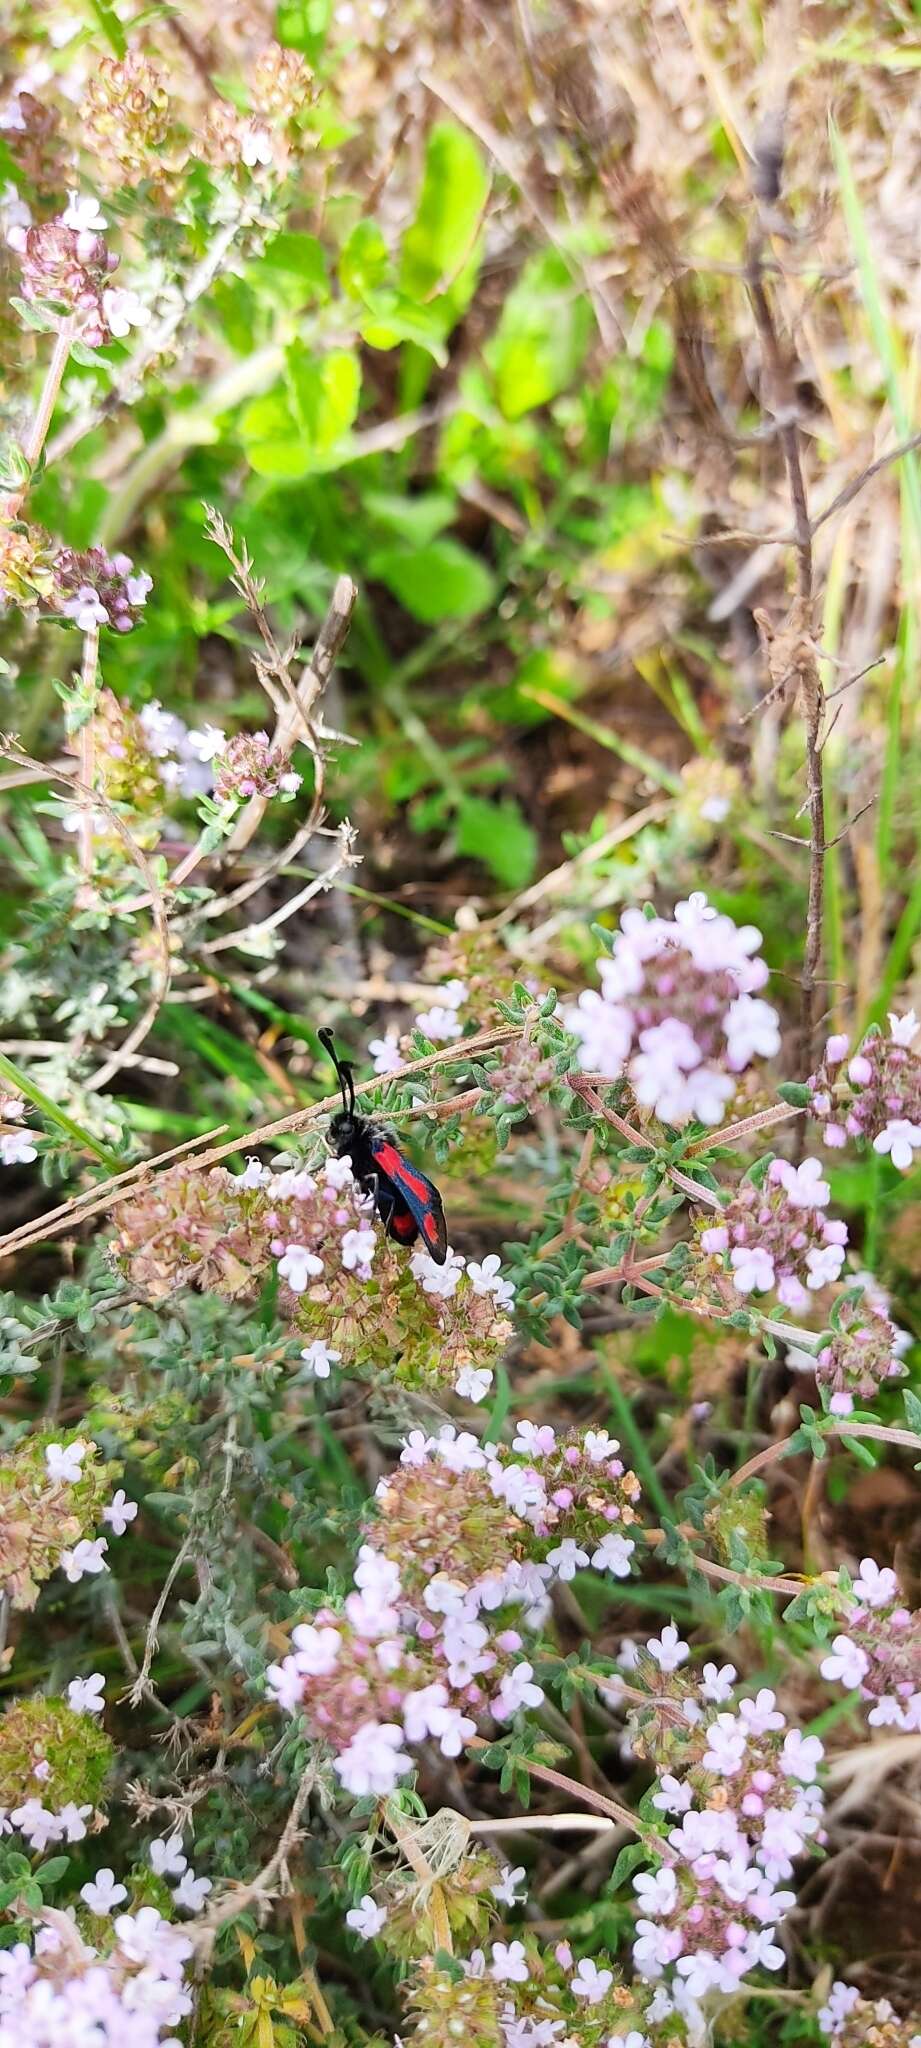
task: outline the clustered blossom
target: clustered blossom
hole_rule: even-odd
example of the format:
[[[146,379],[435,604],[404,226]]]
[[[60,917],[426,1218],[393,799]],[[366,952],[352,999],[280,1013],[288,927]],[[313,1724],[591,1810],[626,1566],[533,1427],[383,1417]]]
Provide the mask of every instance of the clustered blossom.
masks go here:
[[[93,67],[80,108],[88,142],[94,149],[94,160],[99,168],[111,175],[112,188],[145,176],[161,180],[165,149],[171,138],[171,108],[163,74],[149,59],[131,50],[123,59],[104,57]]]
[[[0,1164],[6,1167],[34,1162],[38,1155],[32,1134],[28,1129],[16,1127],[22,1125],[26,1114],[25,1100],[18,1095],[0,1093]]]
[[[673,1624],[631,1657],[631,1686],[645,1689],[651,1702],[630,1712],[633,1749],[656,1764],[659,1779],[651,1800],[665,1831],[662,1868],[633,1879],[639,1906],[633,1957],[641,1978],[664,1983],[682,2010],[713,1993],[732,1994],[753,1968],[780,1969],[785,1957],[775,1938],[776,1926],[794,1902],[794,1892],[776,1889],[792,1876],[794,1863],[811,1841],[822,1839],[822,1794],[815,1780],[824,1752],[820,1740],[789,1726],[772,1690],[763,1687],[754,1697],[737,1697],[735,1667],[707,1664],[697,1682],[682,1671],[691,1653]]]
[[[214,728],[190,729],[177,714],[165,711],[158,700],[154,699],[140,710],[138,717],[147,749],[167,790],[188,797],[204,794],[211,790],[213,779],[211,765],[212,751],[210,735]]]
[[[71,620],[84,632],[98,626],[108,626],[120,633],[129,632],[136,623],[152,587],[152,578],[145,572],[136,572],[130,557],[123,552],[111,557],[104,548],[96,546],[82,551],[63,546],[56,555],[54,565],[54,590],[47,607],[60,617]]]
[[[94,2048],[123,2048],[127,2040],[136,2048],[165,2048],[176,2039],[174,2030],[192,2010],[193,1998],[185,1973],[194,1949],[187,1935],[164,1919],[155,1907],[149,1905],[116,1916],[105,1936],[104,1948],[84,1939],[73,1922],[59,1913],[40,1927],[31,1946],[23,1942],[0,1951],[0,2048],[44,2048],[47,2043],[92,2042]],[[96,1896],[113,1898],[125,1888],[111,1884]]]
[[[292,158],[311,146],[309,132],[302,126],[301,115],[311,96],[312,75],[299,53],[272,42],[262,50],[249,75],[250,113],[238,112],[226,99],[211,100],[199,143],[204,160],[217,168],[238,169],[241,165],[253,173],[266,169],[279,176],[287,170]]]
[[[447,1757],[458,1756],[485,1719],[501,1724],[543,1700],[521,1629],[540,1625],[552,1581],[569,1579],[590,1564],[617,1577],[629,1575],[638,1482],[617,1457],[618,1446],[603,1430],[557,1439],[552,1430],[523,1422],[510,1452],[445,1425],[435,1439],[414,1431],[403,1448],[400,1467],[378,1487],[374,1514],[342,1612],[326,1606],[293,1631],[291,1654],[268,1670],[269,1689],[286,1711],[303,1711],[315,1735],[325,1738],[336,1750],[334,1768],[345,1790],[356,1796],[388,1794],[413,1765],[406,1745],[433,1738]]]
[[[412,2039],[417,2042],[471,2041],[495,2043],[497,2048],[595,2048],[652,2048],[653,2041],[677,2044],[683,2037],[672,2024],[660,2035],[656,2024],[676,2012],[676,2004],[659,1989],[623,1985],[615,1961],[604,1952],[576,1960],[570,1942],[560,1939],[551,1949],[542,1945],[526,1927],[520,1937],[475,1947],[462,1964],[462,1974],[445,1970],[429,1955],[418,1964],[408,1988],[408,2001],[415,2024]]]
[[[725,1270],[737,1296],[775,1290],[785,1306],[796,1311],[807,1307],[810,1292],[820,1291],[837,1279],[843,1266],[848,1232],[844,1222],[824,1216],[831,1192],[818,1160],[806,1159],[797,1167],[775,1157],[759,1185],[752,1177],[743,1180],[722,1210],[718,1221],[707,1220],[698,1237],[700,1251],[707,1259],[720,1260],[721,1267],[712,1269],[715,1278]]]
[[[442,1268],[423,1253],[409,1259],[376,1228],[370,1200],[359,1191],[348,1158],[329,1159],[314,1174],[303,1169],[271,1170],[253,1158],[239,1177],[219,1167],[203,1175],[184,1164],[163,1174],[145,1194],[118,1207],[113,1251],[118,1263],[149,1294],[162,1299],[178,1285],[197,1285],[233,1299],[253,1300],[271,1269],[277,1272],[279,1313],[306,1339],[302,1355],[307,1372],[326,1379],[332,1362],[379,1373],[382,1359],[390,1361],[395,1376],[407,1385],[449,1386],[464,1397],[482,1401],[513,1331],[507,1312],[514,1290],[501,1276],[497,1254],[470,1263],[450,1250]]]
[[[562,1012],[563,1021],[580,1041],[582,1067],[611,1081],[626,1077],[638,1103],[677,1128],[693,1119],[709,1126],[720,1122],[737,1086],[737,1078],[756,1057],[773,1057],[781,1044],[776,1010],[754,993],[766,983],[768,969],[758,954],[762,934],[753,926],[737,927],[728,916],[718,914],[699,891],[677,905],[672,920],[627,909],[609,956],[598,962],[602,991],[587,990]]]
[[[37,1432],[0,1452],[0,1591],[6,1592],[14,1608],[28,1610],[35,1606],[41,1584],[59,1567],[70,1583],[107,1570],[108,1537],[90,1533],[102,1518],[113,1534],[122,1533],[137,1509],[120,1491],[109,1501],[113,1468],[100,1463],[95,1442],[82,1439],[53,1441],[53,1432]]]
[[[837,2048],[866,2048],[866,2044],[872,2044],[872,2048],[921,2048],[921,2016],[899,2017],[888,1999],[870,2000],[861,1996],[857,1988],[837,1979],[832,1985],[826,2002],[818,2012],[818,2023],[822,2033],[833,2041]]]
[[[222,746],[212,757],[215,799],[220,802],[247,799],[255,796],[291,798],[301,786],[302,777],[291,768],[286,755],[275,750],[267,732],[259,731],[253,734],[240,733],[227,740],[221,734]]]
[[[822,1123],[824,1143],[833,1148],[843,1147],[849,1139],[868,1141],[879,1155],[888,1155],[898,1170],[907,1172],[921,1146],[921,1054],[916,1048],[920,1024],[913,1010],[902,1016],[889,1013],[889,1036],[872,1030],[851,1056],[847,1036],[840,1033],[829,1037],[821,1065],[809,1079],[809,1112]]]
[[[556,1075],[555,1060],[542,1054],[538,1046],[529,1040],[521,1039],[500,1048],[494,1067],[490,1074],[490,1085],[502,1107],[520,1105],[532,1113],[546,1098],[546,1092]]]
[[[817,1384],[828,1392],[830,1413],[842,1416],[852,1413],[854,1406],[869,1403],[885,1383],[905,1376],[906,1369],[900,1359],[912,1340],[890,1320],[885,1303],[865,1293],[862,1299],[845,1299],[836,1310],[833,1327],[815,1354],[791,1345],[787,1352],[787,1362],[795,1369],[814,1372]]]
[[[889,1726],[916,1733],[921,1732],[921,1610],[909,1610],[902,1602],[897,1577],[890,1568],[881,1568],[870,1558],[864,1558],[851,1590],[852,1603],[844,1631],[833,1638],[830,1652],[822,1659],[821,1672],[827,1680],[841,1684],[847,1690],[858,1689],[863,1699],[872,1703],[867,1717],[870,1726]]]
[[[72,193],[66,211],[57,218],[34,226],[15,225],[8,231],[7,242],[19,254],[21,265],[21,294],[24,300],[48,310],[49,318],[58,324],[66,318],[74,322],[76,336],[87,346],[98,347],[124,336],[146,316],[136,293],[111,286],[108,281],[120,261],[105,240],[106,222],[95,200]]]

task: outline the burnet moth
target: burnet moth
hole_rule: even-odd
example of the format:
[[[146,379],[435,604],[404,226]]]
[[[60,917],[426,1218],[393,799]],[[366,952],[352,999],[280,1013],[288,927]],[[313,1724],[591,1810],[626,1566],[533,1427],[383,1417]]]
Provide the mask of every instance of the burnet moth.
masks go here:
[[[420,1238],[433,1261],[442,1266],[447,1256],[447,1227],[441,1196],[430,1179],[402,1155],[393,1133],[370,1118],[356,1112],[352,1064],[339,1058],[331,1030],[320,1029],[317,1036],[330,1056],[338,1078],[344,1108],[330,1119],[327,1136],[337,1157],[349,1157],[355,1178],[363,1192],[373,1196],[375,1208],[388,1236],[407,1247]]]

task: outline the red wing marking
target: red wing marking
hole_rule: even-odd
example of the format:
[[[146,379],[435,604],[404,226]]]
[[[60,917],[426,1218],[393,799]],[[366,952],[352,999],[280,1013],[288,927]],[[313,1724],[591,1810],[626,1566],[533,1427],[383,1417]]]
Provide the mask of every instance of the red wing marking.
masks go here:
[[[416,1235],[416,1221],[408,1211],[394,1213],[390,1227],[394,1234],[407,1238]]]
[[[422,1233],[431,1244],[439,1240],[439,1228],[437,1218],[429,1210],[422,1219]]]
[[[374,1143],[372,1148],[375,1161],[399,1188],[408,1190],[421,1202],[426,1203],[430,1198],[430,1184],[425,1178],[414,1172],[395,1146],[386,1141]]]

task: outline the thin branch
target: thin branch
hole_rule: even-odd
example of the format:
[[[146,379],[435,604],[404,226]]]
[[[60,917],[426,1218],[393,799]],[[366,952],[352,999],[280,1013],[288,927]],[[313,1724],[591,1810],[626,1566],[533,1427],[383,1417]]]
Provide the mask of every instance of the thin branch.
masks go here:
[[[150,1670],[158,1645],[159,1626],[173,1586],[191,1550],[194,1540],[193,1531],[188,1531],[171,1565],[148,1625],[141,1667],[131,1686],[123,1696],[132,1707],[137,1707],[146,1696],[154,1696],[154,1689],[150,1681]]]
[[[254,1903],[267,1903],[277,1892],[276,1878],[280,1877],[284,1885],[288,1883],[287,1861],[298,1838],[301,1820],[316,1777],[315,1766],[312,1760],[304,1770],[277,1846],[272,1855],[254,1879],[227,1892],[213,1902],[208,1912],[188,1924],[188,1934],[197,1948],[209,1951],[218,1930]]]
[[[921,1453],[921,1437],[908,1431],[883,1425],[842,1420],[839,1424],[827,1423],[823,1433],[841,1439],[852,1438],[865,1438],[906,1447]],[[730,1489],[735,1490],[749,1478],[785,1456],[795,1438],[791,1435],[766,1446],[735,1473],[729,1481]]]

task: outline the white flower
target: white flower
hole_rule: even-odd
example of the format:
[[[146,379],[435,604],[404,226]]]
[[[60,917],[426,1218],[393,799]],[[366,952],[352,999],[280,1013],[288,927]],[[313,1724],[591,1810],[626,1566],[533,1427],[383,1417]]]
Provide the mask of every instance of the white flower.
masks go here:
[[[646,1648],[664,1673],[669,1673],[677,1669],[690,1656],[690,1646],[681,1640],[676,1626],[671,1622],[663,1630],[660,1638],[647,1640]]]
[[[585,1999],[588,2003],[594,2005],[602,2000],[613,1982],[613,1972],[605,1969],[599,1970],[590,1958],[582,1958],[579,1963],[575,1974],[570,1981],[570,1987],[574,1996]]]
[[[903,1047],[910,1047],[919,1030],[919,1021],[913,1008],[903,1016],[893,1013],[887,1013],[891,1039],[896,1044]]]
[[[678,1897],[677,1881],[674,1870],[667,1865],[655,1873],[644,1872],[633,1878],[633,1885],[643,1912],[654,1917],[668,1917],[674,1909]]]
[[[370,1223],[364,1222],[359,1227],[347,1229],[342,1238],[342,1264],[347,1270],[361,1272],[370,1267],[375,1251],[377,1242],[375,1230]]]
[[[772,1178],[783,1186],[790,1206],[805,1210],[810,1210],[826,1207],[831,1198],[830,1184],[822,1178],[822,1168],[820,1162],[813,1158],[806,1158],[795,1169],[788,1161],[778,1160],[774,1162]]]
[[[499,1903],[512,1907],[522,1902],[527,1892],[518,1893],[517,1886],[526,1879],[525,1866],[506,1867],[499,1883],[490,1887],[493,1896]]]
[[[738,1712],[749,1736],[758,1736],[784,1727],[785,1716],[776,1707],[776,1696],[772,1690],[763,1687],[754,1699],[746,1698],[740,1702]]]
[[[181,1835],[175,1831],[169,1838],[159,1838],[152,1841],[149,1846],[149,1860],[154,1873],[159,1876],[179,1875],[187,1869],[187,1859],[182,1849]]]
[[[775,1284],[775,1271],[772,1257],[763,1247],[757,1246],[734,1247],[729,1258],[733,1269],[733,1284],[738,1292],[744,1294],[756,1291],[761,1292],[770,1290]]]
[[[327,1345],[323,1339],[317,1339],[303,1349],[300,1354],[307,1371],[318,1379],[328,1379],[332,1365],[340,1361],[341,1353]]]
[[[833,1982],[826,2006],[820,2009],[817,2016],[819,2025],[823,2032],[830,2034],[839,2031],[850,2013],[859,2000],[860,1994],[857,1987],[847,1985],[840,1981]]]
[[[659,1791],[653,1795],[652,1803],[657,1809],[666,1813],[679,1815],[688,1811],[693,1802],[693,1791],[687,1781],[678,1779],[669,1773],[663,1773],[659,1781],[660,1787]]]
[[[146,604],[146,599],[153,587],[153,578],[145,571],[139,571],[131,575],[127,575],[125,579],[125,591],[131,605],[137,608],[143,608]]]
[[[94,1914],[106,1916],[122,1901],[128,1896],[126,1887],[115,1880],[113,1871],[107,1867],[99,1870],[95,1878],[82,1886],[79,1895]]]
[[[105,1679],[103,1674],[97,1672],[84,1679],[79,1678],[70,1682],[67,1689],[68,1706],[75,1712],[83,1712],[91,1714],[102,1713],[105,1705],[104,1694]]]
[[[75,191],[69,191],[68,196],[68,204],[60,219],[60,224],[81,233],[86,232],[99,233],[109,225],[102,214],[97,200],[90,196],[81,196]]]
[[[616,2035],[608,2037],[606,2048],[651,2048],[649,2036],[633,2028],[627,2035]]]
[[[93,1540],[82,1539],[71,1549],[63,1550],[59,1559],[60,1566],[69,1582],[76,1585],[84,1575],[95,1575],[108,1570],[104,1555],[108,1547],[105,1537]]]
[[[465,1266],[463,1256],[457,1253],[449,1245],[444,1263],[440,1266],[424,1251],[419,1250],[410,1255],[410,1268],[426,1293],[445,1299],[451,1298],[455,1293]]]
[[[207,723],[203,728],[189,730],[186,739],[186,744],[196,758],[203,763],[209,762],[225,750],[227,743],[226,733],[221,729]]]
[[[262,1164],[255,1155],[248,1155],[246,1161],[245,1168],[241,1174],[235,1176],[236,1183],[241,1189],[250,1190],[257,1189],[269,1181],[271,1177],[268,1167]]]
[[[115,338],[125,338],[132,328],[144,325],[148,317],[148,309],[135,291],[124,287],[107,287],[102,294],[102,311],[110,333]],[[152,579],[144,577],[146,587],[136,600],[128,589],[129,602],[143,603],[147,590],[152,587]],[[140,577],[132,581],[140,582]]]
[[[585,1071],[595,1072],[608,1080],[619,1079],[631,1048],[633,1033],[633,1020],[629,1010],[607,1000],[595,990],[585,990],[580,994],[577,1004],[564,1006],[561,1019],[567,1029],[581,1041],[580,1064]]]
[[[597,1570],[606,1570],[616,1577],[625,1578],[630,1577],[630,1559],[636,1547],[635,1542],[615,1533],[605,1535],[591,1557],[592,1566]]]
[[[448,1705],[443,1705],[435,1708],[429,1715],[431,1734],[438,1739],[442,1755],[451,1758],[458,1756],[465,1745],[476,1732],[476,1722],[464,1716],[459,1708]]]
[[[368,1050],[372,1057],[375,1074],[383,1075],[390,1074],[399,1071],[403,1064],[399,1048],[398,1036],[393,1027],[388,1027],[385,1037],[369,1041]]]
[[[601,1464],[617,1454],[620,1448],[619,1440],[615,1439],[604,1429],[593,1429],[587,1431],[583,1440],[583,1449],[591,1464]]]
[[[719,1668],[712,1661],[703,1666],[703,1681],[700,1686],[701,1697],[718,1705],[730,1697],[737,1675],[735,1667],[729,1664]]]
[[[477,1369],[470,1365],[462,1367],[454,1383],[454,1392],[478,1405],[485,1399],[493,1383],[493,1372],[486,1368]]]
[[[338,1192],[352,1183],[354,1176],[351,1161],[346,1155],[325,1160],[323,1168],[323,1179],[327,1186]]]
[[[0,1134],[0,1162],[7,1166],[30,1163],[36,1159],[38,1155],[36,1146],[27,1130]]]
[[[438,1680],[426,1686],[405,1694],[402,1703],[403,1722],[406,1739],[412,1742],[419,1742],[435,1732],[433,1722],[435,1714],[447,1704],[448,1695],[445,1686]]]
[[[859,1603],[874,1609],[888,1605],[899,1598],[899,1584],[895,1574],[890,1568],[880,1568],[873,1559],[867,1557],[861,1560],[859,1574],[852,1587],[854,1597]]]
[[[747,1741],[745,1729],[732,1714],[723,1713],[718,1715],[707,1731],[707,1745],[703,1759],[704,1766],[718,1775],[728,1777],[735,1775],[741,1768],[745,1758]]]
[[[10,1820],[27,1837],[33,1848],[42,1853],[49,1842],[61,1839],[64,1832],[61,1818],[45,1809],[39,1800],[33,1797],[11,1812]]]
[[[858,1688],[869,1669],[869,1660],[864,1649],[842,1633],[833,1639],[831,1654],[824,1658],[820,1666],[821,1675],[830,1681],[839,1680],[849,1691]]]
[[[512,1446],[513,1450],[526,1454],[533,1460],[550,1455],[555,1448],[556,1438],[554,1429],[549,1425],[538,1425],[526,1419],[518,1423]]]
[[[56,1443],[46,1446],[44,1460],[49,1477],[54,1481],[69,1484],[76,1484],[82,1476],[81,1467],[89,1446],[86,1442],[78,1441],[66,1447]]]
[[[740,1071],[756,1056],[771,1058],[779,1052],[781,1043],[778,1013],[769,1003],[743,993],[731,1003],[724,1016],[723,1027],[727,1041],[729,1063],[734,1071]]]
[[[349,1910],[345,1915],[346,1924],[364,1941],[375,1938],[388,1919],[386,1910],[377,1903],[370,1894],[364,1894],[361,1899],[359,1905]]]
[[[241,142],[241,160],[247,167],[254,168],[258,165],[268,166],[273,162],[272,141],[269,132],[254,123],[249,123],[244,130]]]
[[[524,1983],[528,1981],[529,1969],[523,1943],[514,1939],[509,1945],[494,1941],[491,1946],[492,1961],[489,1974],[497,1982]]]
[[[278,1262],[278,1272],[280,1277],[286,1280],[292,1292],[299,1294],[305,1291],[310,1278],[314,1278],[323,1273],[322,1261],[305,1248],[296,1244],[289,1244]]]
[[[292,1633],[292,1649],[297,1669],[301,1675],[326,1676],[334,1669],[342,1648],[341,1638],[336,1628],[305,1623],[297,1625]]]
[[[69,1842],[77,1842],[85,1839],[87,1832],[85,1818],[93,1812],[91,1804],[78,1805],[73,1802],[67,1802],[57,1816],[65,1839]]]
[[[417,1014],[414,1027],[433,1043],[443,1043],[458,1039],[462,1034],[462,1024],[454,1009],[444,1005],[435,1004],[428,1010]]]
[[[824,1746],[818,1737],[804,1735],[799,1729],[791,1729],[786,1732],[779,1765],[785,1775],[805,1784],[814,1782],[817,1769],[824,1755]]]
[[[393,1791],[399,1778],[412,1768],[412,1758],[402,1749],[403,1731],[397,1724],[369,1721],[361,1724],[333,1766],[345,1789],[357,1797],[369,1795],[386,1796]]]
[[[589,1561],[589,1554],[581,1549],[574,1538],[565,1538],[560,1544],[548,1553],[546,1561],[554,1570],[557,1576],[562,1582],[567,1583],[574,1578],[577,1570],[588,1567]]]
[[[543,1689],[534,1680],[533,1666],[528,1662],[522,1662],[504,1674],[501,1680],[498,1693],[491,1703],[493,1714],[499,1720],[509,1719],[523,1707],[537,1707],[544,1699]]]
[[[807,1255],[807,1286],[818,1291],[838,1278],[845,1256],[843,1248],[835,1244],[818,1248],[812,1248]],[[921,1132],[919,1132],[919,1142],[921,1142]]]
[[[180,1882],[173,1890],[173,1899],[175,1904],[193,1913],[200,1912],[205,1900],[212,1887],[212,1881],[206,1877],[197,1877],[189,1867],[183,1875]]]
[[[515,1291],[512,1283],[502,1278],[500,1271],[500,1260],[497,1254],[490,1254],[480,1263],[473,1261],[468,1263],[467,1274],[475,1294],[481,1296],[492,1294],[501,1308],[509,1307],[513,1301]]]
[[[921,1148],[921,1126],[903,1118],[888,1121],[885,1127],[873,1140],[873,1150],[879,1154],[889,1154],[893,1164],[899,1171],[907,1171],[912,1165],[914,1151]]]
[[[103,1520],[110,1525],[116,1537],[124,1534],[130,1522],[134,1520],[138,1513],[138,1503],[128,1500],[123,1489],[118,1489],[109,1504],[103,1510]]]

